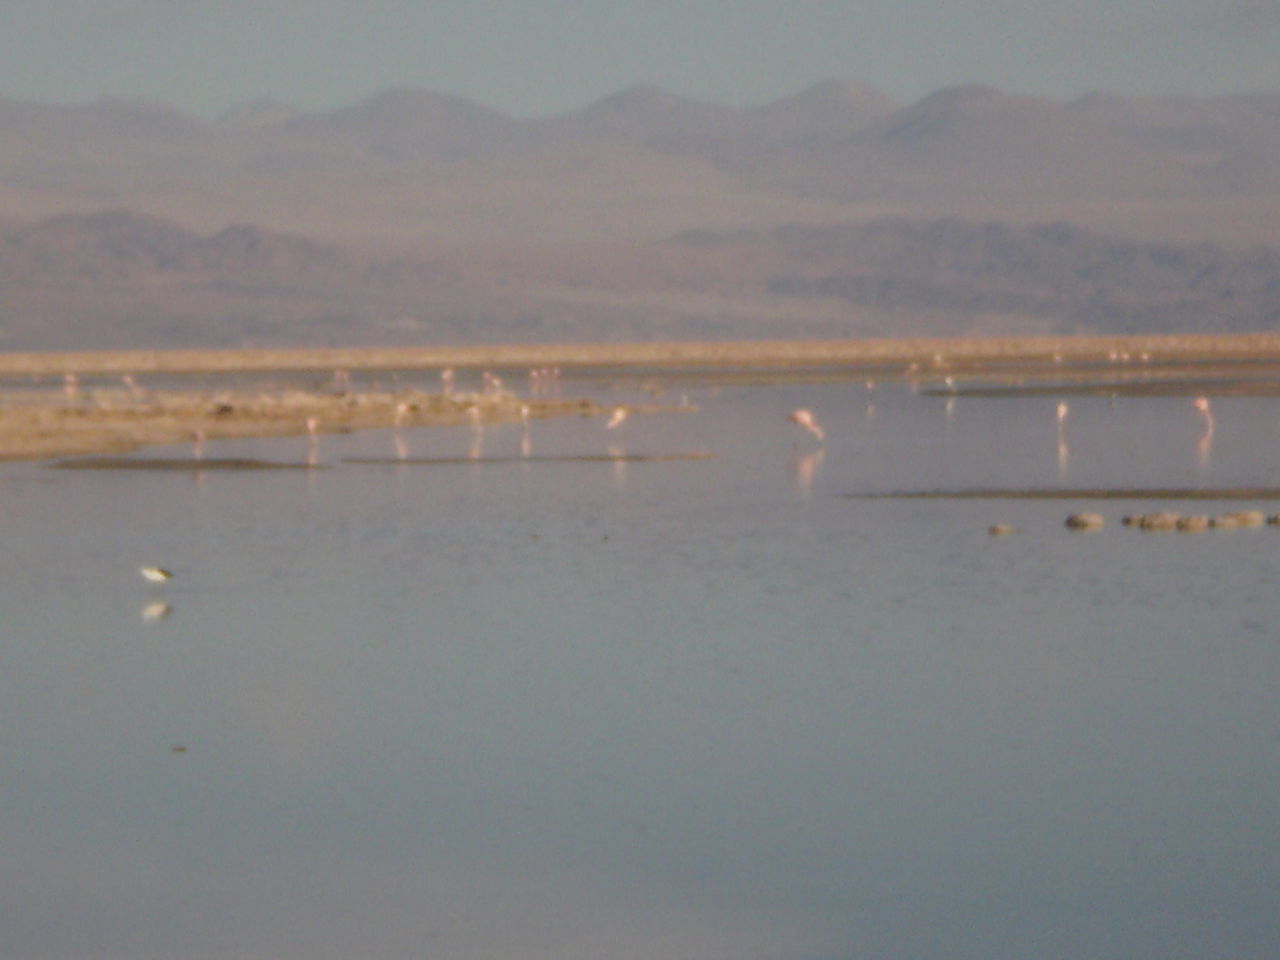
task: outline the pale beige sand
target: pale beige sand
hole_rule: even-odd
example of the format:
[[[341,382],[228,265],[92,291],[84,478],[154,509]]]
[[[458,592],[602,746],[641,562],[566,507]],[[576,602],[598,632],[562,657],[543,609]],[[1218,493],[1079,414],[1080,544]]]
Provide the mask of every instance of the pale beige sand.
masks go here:
[[[388,348],[159,350],[0,354],[0,375],[55,375],[65,373],[239,372],[318,370],[426,369],[447,367],[494,368],[530,367],[699,368],[751,367],[766,368],[842,365],[958,365],[1019,362],[1105,362],[1113,354],[1126,354],[1135,362],[1144,356],[1152,362],[1227,360],[1280,360],[1280,334],[1213,335],[879,339],[875,340],[678,342],[493,345]]]
[[[314,417],[318,434],[395,426],[399,404],[408,407],[399,419],[403,427],[471,422],[477,415],[482,423],[519,421],[522,407],[528,405],[530,418],[571,415],[596,416],[609,412],[589,401],[573,399],[522,399],[507,393],[494,395],[460,394],[449,397],[413,391],[352,393],[344,395],[294,391],[257,393],[245,391],[137,391],[116,389],[81,391],[72,399],[58,390],[10,395],[0,407],[0,459],[41,459],[50,457],[124,452],[148,445],[191,443],[199,430],[209,440],[221,438],[286,436],[306,433],[308,420]]]

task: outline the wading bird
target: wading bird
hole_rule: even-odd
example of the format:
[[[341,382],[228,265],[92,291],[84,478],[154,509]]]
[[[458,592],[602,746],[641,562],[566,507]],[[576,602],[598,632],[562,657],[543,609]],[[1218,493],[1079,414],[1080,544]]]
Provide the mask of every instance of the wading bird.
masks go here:
[[[1064,401],[1057,404],[1057,443],[1058,463],[1060,474],[1065,474],[1069,457],[1069,448],[1065,438],[1064,425],[1069,412],[1069,405]]]
[[[1194,405],[1204,419],[1205,431],[1197,442],[1197,456],[1199,465],[1202,469],[1207,467],[1210,458],[1215,424],[1208,398],[1200,395],[1193,400]]]
[[[808,409],[801,408],[796,410],[789,415],[788,420],[800,426],[809,432],[820,442],[825,440],[825,432]]]
[[[1199,396],[1194,399],[1193,403],[1198,412],[1202,415],[1205,423],[1206,435],[1212,434],[1215,427],[1215,422],[1211,411],[1209,399],[1204,396]]]
[[[141,566],[139,570],[140,575],[149,582],[156,583],[163,583],[173,579],[173,574],[166,569],[156,566]]]

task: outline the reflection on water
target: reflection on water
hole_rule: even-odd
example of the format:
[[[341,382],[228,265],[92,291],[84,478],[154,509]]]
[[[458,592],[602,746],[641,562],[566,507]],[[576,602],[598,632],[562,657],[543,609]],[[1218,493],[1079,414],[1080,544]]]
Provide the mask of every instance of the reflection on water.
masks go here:
[[[1207,470],[1210,460],[1215,423],[1208,398],[1202,396],[1195,398],[1194,404],[1204,420],[1204,430],[1197,443],[1197,460],[1201,470]]]
[[[814,480],[825,454],[825,448],[821,447],[806,451],[797,451],[794,456],[794,469],[797,491],[806,496],[812,492]]]
[[[172,611],[172,607],[168,602],[156,600],[146,603],[141,610],[141,617],[144,621],[153,622],[165,619],[169,616]]]
[[[1280,879],[1280,802],[1276,527],[1192,537],[1136,535],[1112,521],[1147,502],[1104,504],[1108,527],[1086,538],[1061,528],[1072,501],[860,499],[845,495],[905,490],[1047,487],[1061,482],[1068,426],[1072,483],[1081,488],[1274,487],[1280,423],[1271,397],[1215,398],[1214,458],[1201,460],[1186,398],[1074,396],[1054,452],[1044,396],[952,396],[949,419],[933,397],[878,383],[874,419],[860,383],[694,391],[699,412],[627,420],[624,457],[596,421],[539,421],[537,458],[525,454],[526,425],[488,427],[481,462],[465,463],[483,432],[468,426],[324,436],[317,471],[208,471],[197,486],[183,473],[4,466],[0,754],[0,922],[6,954],[18,957],[495,957],[849,960],[856,957],[1271,956],[1280,949],[1274,890]],[[205,459],[297,460],[297,440],[209,441]],[[820,448],[786,419],[802,407],[826,428]],[[137,566],[158,561],[176,574],[154,589],[138,581]],[[997,520],[1023,532],[990,538]]]

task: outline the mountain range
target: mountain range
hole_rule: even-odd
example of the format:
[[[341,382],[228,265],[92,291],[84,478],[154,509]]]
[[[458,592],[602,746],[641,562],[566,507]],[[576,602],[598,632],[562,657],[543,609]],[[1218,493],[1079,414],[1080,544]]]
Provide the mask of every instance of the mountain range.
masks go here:
[[[267,100],[243,105],[209,121],[161,104],[106,99],[76,106],[0,101],[0,349],[92,346],[698,336],[873,335],[891,333],[1266,327],[1277,322],[1274,244],[1280,236],[1280,93],[1193,98],[1124,98],[1102,92],[1063,102],[974,86],[951,87],[905,105],[864,84],[828,80],[773,103],[742,109],[690,99],[650,86],[630,88],[564,115],[521,119],[450,94],[397,88],[348,107],[311,113]]]

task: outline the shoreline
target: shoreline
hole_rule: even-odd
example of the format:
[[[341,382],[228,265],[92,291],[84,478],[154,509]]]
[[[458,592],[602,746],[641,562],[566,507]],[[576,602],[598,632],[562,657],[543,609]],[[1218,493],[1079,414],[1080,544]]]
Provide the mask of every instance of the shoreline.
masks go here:
[[[410,389],[391,392],[328,393],[294,390],[278,392],[94,389],[80,392],[74,400],[60,391],[45,390],[43,396],[29,395],[23,402],[0,404],[0,460],[37,460],[131,452],[142,447],[190,443],[201,451],[205,440],[274,437],[351,432],[360,429],[506,423],[561,416],[600,417],[613,410],[579,398],[521,398],[506,392],[487,394],[432,394]],[[631,406],[629,410],[666,409]]]
[[[505,422],[561,416],[601,416],[614,409],[584,398],[519,396],[506,390],[450,394],[414,390],[232,389],[141,389],[134,375],[256,374],[392,370],[554,368],[645,379],[634,386],[658,394],[664,378],[753,383],[819,380],[833,375],[946,383],[948,393],[1034,392],[1041,390],[1186,393],[1195,392],[1280,393],[1280,335],[1272,334],[1116,337],[1056,337],[810,341],[766,341],[464,346],[395,349],[367,348],[122,351],[0,354],[0,376],[38,381],[0,393],[0,460],[36,460],[97,454],[122,454],[145,446],[196,443],[198,439],[285,436],[376,428]],[[79,377],[121,377],[129,387],[79,386]],[[1007,384],[953,384],[950,374],[1010,380]],[[1224,379],[1217,390],[1206,390],[1205,372],[1215,365]],[[674,407],[627,405],[628,412],[656,412]],[[61,388],[37,382],[49,376],[65,380]]]
[[[1116,356],[1147,357],[1151,362],[1259,360],[1280,361],[1280,333],[1237,334],[1118,335],[830,340],[684,341],[611,343],[470,345],[388,348],[242,348],[0,353],[0,376],[47,376],[69,374],[222,373],[346,370],[399,370],[453,367],[466,369],[558,366],[564,368],[752,369],[909,364],[968,365],[1051,362],[1088,363],[1109,361]]]

